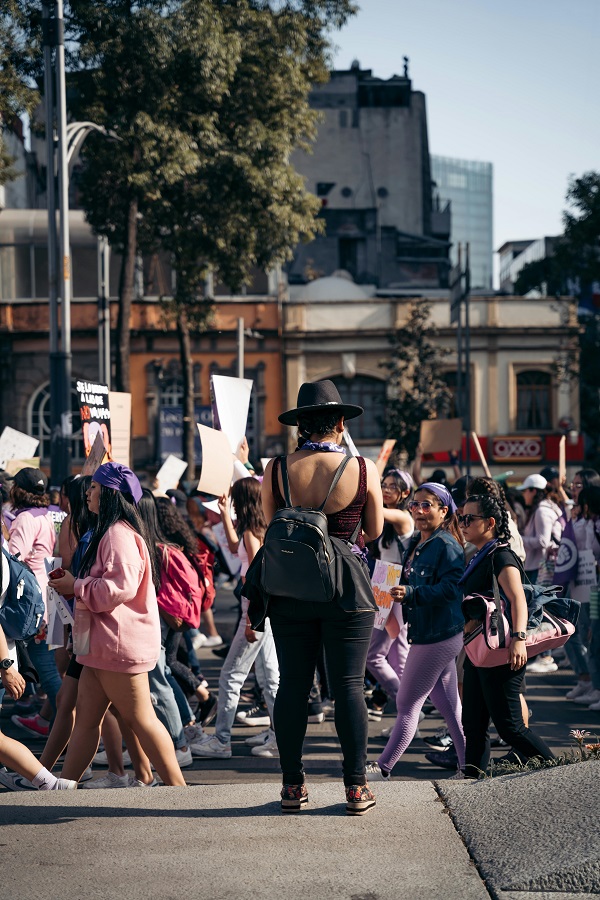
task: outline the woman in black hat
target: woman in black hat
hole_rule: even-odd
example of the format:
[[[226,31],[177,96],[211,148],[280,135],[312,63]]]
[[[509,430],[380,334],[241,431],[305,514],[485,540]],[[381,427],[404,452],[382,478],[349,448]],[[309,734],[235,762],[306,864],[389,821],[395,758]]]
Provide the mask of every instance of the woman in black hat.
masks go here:
[[[364,672],[374,619],[374,605],[344,597],[338,602],[297,601],[288,597],[270,597],[268,609],[280,666],[280,684],[274,711],[274,723],[283,777],[282,808],[285,812],[300,810],[308,801],[302,762],[302,750],[307,724],[307,707],[319,651],[324,648],[328,674],[335,698],[335,725],[342,748],[347,813],[363,814],[376,804],[365,775],[367,740],[367,712],[363,692]],[[362,414],[362,407],[343,403],[335,385],[330,380],[301,385],[297,407],[282,414],[279,419],[284,425],[298,425],[299,439],[297,451],[286,458],[292,503],[304,507],[318,507],[326,496],[345,450],[341,447],[344,431],[344,421]],[[349,540],[361,522],[355,548],[360,553],[364,548],[364,539],[375,540],[383,529],[383,503],[378,472],[371,461],[358,457],[350,461],[324,507],[330,535]],[[281,461],[278,457],[267,465],[263,481],[262,498],[266,521],[270,521],[277,509],[285,506],[281,473]]]

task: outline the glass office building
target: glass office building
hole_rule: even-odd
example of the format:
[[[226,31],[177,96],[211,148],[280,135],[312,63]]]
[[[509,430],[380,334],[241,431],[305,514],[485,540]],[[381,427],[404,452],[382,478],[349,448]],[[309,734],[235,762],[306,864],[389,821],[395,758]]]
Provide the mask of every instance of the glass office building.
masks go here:
[[[457,261],[458,243],[470,243],[471,288],[491,290],[493,277],[493,168],[492,163],[474,161],[431,155],[432,178],[435,184],[433,193],[443,207],[449,200],[451,204],[451,258],[454,265]]]

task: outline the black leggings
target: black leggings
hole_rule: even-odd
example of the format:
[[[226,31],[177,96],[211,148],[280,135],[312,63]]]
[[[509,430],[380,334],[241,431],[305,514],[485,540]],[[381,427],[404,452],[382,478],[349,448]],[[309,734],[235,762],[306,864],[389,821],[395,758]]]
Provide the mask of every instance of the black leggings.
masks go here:
[[[464,667],[462,723],[466,742],[465,773],[468,777],[477,777],[488,768],[490,753],[489,723],[491,719],[500,737],[526,759],[538,756],[546,760],[552,759],[553,755],[547,744],[524,724],[520,697],[526,667],[513,672],[509,665],[486,668],[475,668],[467,657]]]
[[[166,661],[168,667],[185,694],[189,697],[193,696],[201,682],[188,666],[179,661],[177,655],[180,644],[183,637],[183,633],[168,629],[164,638],[164,642]]]
[[[366,658],[374,622],[374,612],[370,610],[346,612],[334,603],[306,602],[274,597],[269,602],[269,613],[280,669],[280,682],[274,709],[274,724],[284,784],[300,784],[304,782],[302,751],[307,725],[308,702],[320,649],[325,651],[329,681],[335,700],[335,726],[342,749],[344,782],[345,786],[366,784],[365,770],[367,750],[368,724],[363,688]]]

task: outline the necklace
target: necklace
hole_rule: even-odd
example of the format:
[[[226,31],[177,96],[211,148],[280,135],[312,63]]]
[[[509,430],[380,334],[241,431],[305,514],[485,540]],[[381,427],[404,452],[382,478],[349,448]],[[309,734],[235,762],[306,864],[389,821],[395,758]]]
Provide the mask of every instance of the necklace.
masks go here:
[[[326,452],[336,452],[345,454],[346,450],[335,442],[329,441],[316,442],[306,441],[302,446],[296,449]]]

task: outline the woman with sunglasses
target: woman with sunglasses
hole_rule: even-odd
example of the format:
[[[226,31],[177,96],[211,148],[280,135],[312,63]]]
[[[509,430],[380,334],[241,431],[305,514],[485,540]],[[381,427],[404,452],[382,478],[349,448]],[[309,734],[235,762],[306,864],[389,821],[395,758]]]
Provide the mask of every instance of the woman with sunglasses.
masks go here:
[[[553,758],[553,754],[542,739],[537,736],[525,725],[522,712],[521,692],[527,658],[526,646],[527,608],[521,580],[521,564],[510,546],[510,531],[508,514],[503,503],[493,496],[483,494],[467,497],[459,523],[465,539],[476,547],[477,552],[468,565],[459,583],[465,596],[476,594],[492,597],[494,574],[510,606],[512,632],[505,665],[488,668],[475,667],[467,657],[464,666],[462,718],[466,742],[465,777],[477,778],[487,771],[490,753],[489,723],[491,719],[500,737],[524,759],[540,757],[546,760]],[[467,619],[464,632],[468,634],[480,624],[477,619]]]
[[[397,692],[408,652],[407,631],[400,608],[396,605],[395,616],[391,616],[384,630],[374,629],[367,658],[367,669],[377,680],[379,686],[367,703],[369,718],[376,721],[381,720],[388,696],[395,697]],[[414,523],[408,507],[415,485],[409,472],[397,469],[387,469],[381,483],[383,502],[384,528],[381,536],[373,546],[373,554],[380,560],[391,563],[400,563],[414,531]]]
[[[429,482],[420,486],[409,504],[416,530],[404,555],[401,585],[390,590],[394,600],[401,603],[403,615],[407,623],[409,651],[396,699],[397,719],[387,744],[377,763],[367,766],[368,777],[372,780],[386,780],[417,732],[420,709],[428,695],[446,721],[457,752],[460,768],[464,763],[464,744],[455,660],[462,646],[463,617],[461,611],[462,594],[458,583],[464,569],[464,553],[455,515],[456,508],[450,492],[440,484]]]

